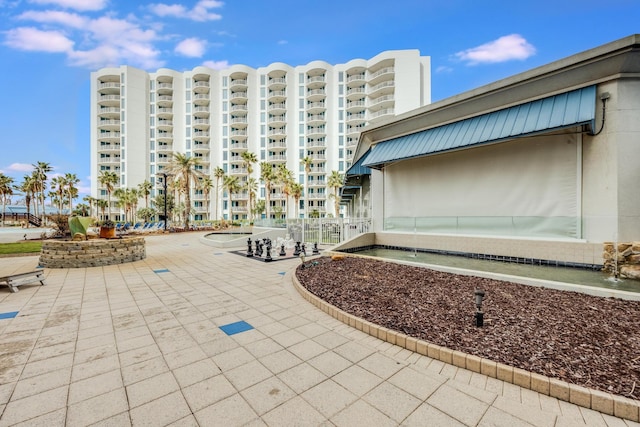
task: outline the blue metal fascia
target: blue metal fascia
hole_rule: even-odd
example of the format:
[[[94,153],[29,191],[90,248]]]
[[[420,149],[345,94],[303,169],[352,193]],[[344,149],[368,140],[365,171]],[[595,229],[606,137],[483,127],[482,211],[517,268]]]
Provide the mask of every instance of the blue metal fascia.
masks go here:
[[[347,171],[347,175],[358,175],[350,172],[355,168],[380,168],[391,162],[473,147],[483,144],[512,139],[541,132],[585,124],[593,124],[595,119],[596,97],[596,85],[587,87],[518,105],[501,110],[466,119],[382,142],[372,147]]]

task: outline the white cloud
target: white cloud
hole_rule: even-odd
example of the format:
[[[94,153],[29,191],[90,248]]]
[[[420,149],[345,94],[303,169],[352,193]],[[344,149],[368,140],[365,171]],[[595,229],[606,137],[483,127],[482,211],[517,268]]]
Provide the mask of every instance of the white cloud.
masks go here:
[[[453,71],[453,68],[446,66],[440,66],[436,68],[435,72],[439,74],[442,73],[449,73]]]
[[[108,0],[29,0],[30,3],[50,5],[55,5],[60,7],[84,11],[95,11],[104,9],[107,6]]]
[[[64,34],[58,31],[44,31],[31,27],[20,27],[6,31],[6,37],[5,44],[10,47],[20,50],[48,52],[71,52],[73,48],[74,42],[66,37]]]
[[[88,26],[89,19],[78,14],[59,11],[27,11],[18,16],[17,18],[23,20],[29,20],[41,23],[58,24],[73,28],[82,29]]]
[[[200,22],[216,20],[219,20],[223,17],[219,14],[210,12],[209,9],[219,8],[223,6],[223,2],[215,0],[200,0],[192,9],[188,9],[184,6],[180,4],[171,4],[171,5],[160,3],[156,4],[152,4],[148,7],[152,12],[159,16],[163,17],[167,16],[177,18],[182,18]]]
[[[187,38],[179,43],[175,48],[175,52],[180,55],[188,57],[202,57],[205,51],[206,47],[206,41],[201,39],[195,38]]]
[[[218,61],[214,61],[208,60],[210,61],[205,61],[202,65],[209,68],[219,70],[221,70],[229,68],[230,66],[227,60]]]
[[[34,169],[33,165],[29,164],[21,163],[14,163],[9,166],[8,166],[7,170],[13,172],[32,172]]]
[[[495,63],[504,62],[512,60],[524,60],[535,54],[536,50],[534,46],[527,42],[523,37],[518,34],[511,34],[485,44],[456,53],[455,57],[468,63],[468,65],[474,65],[484,63]]]

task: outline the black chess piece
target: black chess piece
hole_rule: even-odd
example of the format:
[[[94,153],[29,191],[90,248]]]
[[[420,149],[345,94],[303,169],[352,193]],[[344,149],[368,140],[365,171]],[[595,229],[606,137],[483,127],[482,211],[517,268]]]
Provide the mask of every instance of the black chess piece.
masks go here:
[[[300,242],[296,242],[295,248],[294,249],[293,256],[299,256],[301,248],[300,247]]]
[[[285,245],[283,244],[281,244],[279,255],[279,256],[283,257],[281,256],[286,256]]]
[[[273,261],[271,254],[271,249],[272,247],[270,242],[270,240],[266,246],[266,255],[264,260],[265,262],[269,262]]]
[[[318,255],[319,253],[318,247],[318,243],[316,241],[313,245],[312,255]]]
[[[252,257],[254,256],[252,248],[252,242],[250,236],[247,241],[248,248],[247,251],[246,256],[248,257]]]

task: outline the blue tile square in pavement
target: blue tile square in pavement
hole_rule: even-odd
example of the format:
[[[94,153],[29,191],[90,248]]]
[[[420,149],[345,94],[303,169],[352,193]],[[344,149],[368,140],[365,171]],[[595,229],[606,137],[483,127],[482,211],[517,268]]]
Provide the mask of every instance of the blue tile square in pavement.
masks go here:
[[[255,329],[251,325],[244,321],[237,322],[221,326],[220,325],[220,329],[228,335],[232,335],[250,330]]]
[[[15,318],[19,312],[17,311],[13,312],[0,313],[0,319],[8,319]]]
[[[157,270],[153,270],[154,273],[165,273],[170,271],[167,269],[159,269]]]
[[[277,274],[281,275],[285,275],[287,273],[285,272],[280,272]]]

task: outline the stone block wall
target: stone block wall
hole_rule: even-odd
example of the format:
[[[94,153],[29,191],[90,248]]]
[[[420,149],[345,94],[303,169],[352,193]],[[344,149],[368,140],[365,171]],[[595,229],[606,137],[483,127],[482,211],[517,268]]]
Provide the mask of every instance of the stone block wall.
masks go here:
[[[97,239],[85,241],[63,241],[49,240],[43,241],[40,259],[40,265],[46,268],[79,268],[112,265],[136,261],[146,258],[145,241],[143,237],[128,237],[120,239]]]
[[[611,274],[619,277],[640,280],[640,241],[634,242],[617,243],[609,242],[605,242],[603,253],[604,265],[603,270]]]

